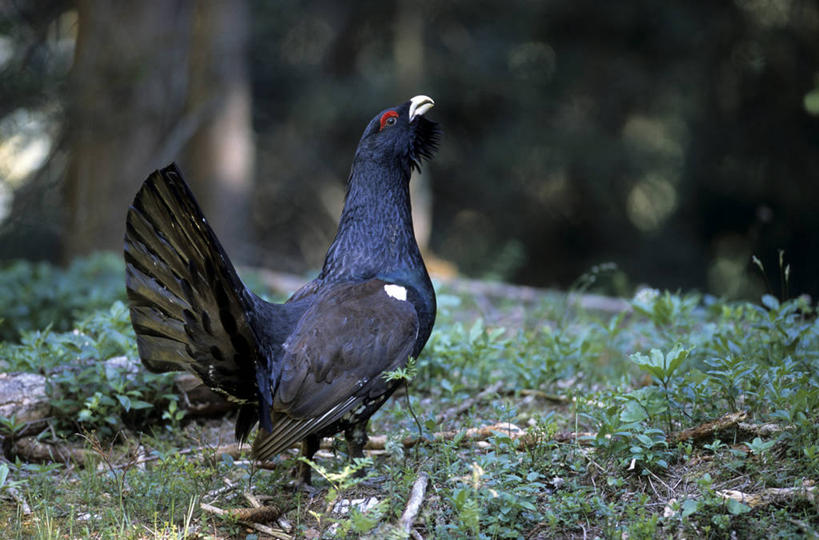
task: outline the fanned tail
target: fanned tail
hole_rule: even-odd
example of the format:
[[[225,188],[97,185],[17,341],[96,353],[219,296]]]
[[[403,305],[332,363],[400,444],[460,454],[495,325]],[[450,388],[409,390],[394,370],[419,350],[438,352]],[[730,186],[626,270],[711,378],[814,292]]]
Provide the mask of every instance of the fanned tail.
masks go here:
[[[261,358],[259,343],[250,320],[254,299],[242,282],[200,209],[177,167],[173,164],[150,175],[137,194],[127,216],[124,249],[127,276],[126,281],[132,322],[136,333],[140,357],[147,368],[153,371],[187,370],[198,376],[206,385],[238,402],[248,403],[243,414],[245,420],[237,425],[237,436],[244,439],[252,426],[247,408],[258,400],[257,376]]]

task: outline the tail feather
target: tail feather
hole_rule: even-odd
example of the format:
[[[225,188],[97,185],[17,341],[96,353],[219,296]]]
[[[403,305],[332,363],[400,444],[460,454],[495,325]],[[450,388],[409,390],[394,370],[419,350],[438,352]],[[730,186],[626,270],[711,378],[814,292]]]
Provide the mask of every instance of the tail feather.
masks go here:
[[[124,252],[126,264],[128,295],[141,358],[146,367],[154,371],[187,370],[201,378],[209,387],[241,402],[257,401],[256,376],[263,356],[249,313],[253,309],[252,296],[242,283],[177,168],[172,165],[154,173],[145,181],[128,212]]]

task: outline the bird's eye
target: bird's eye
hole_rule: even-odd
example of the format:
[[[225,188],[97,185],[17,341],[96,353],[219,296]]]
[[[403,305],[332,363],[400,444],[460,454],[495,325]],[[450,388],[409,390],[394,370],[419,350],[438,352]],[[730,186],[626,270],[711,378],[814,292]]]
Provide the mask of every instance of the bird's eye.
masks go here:
[[[386,111],[380,119],[380,130],[382,130],[387,126],[391,126],[397,123],[398,113],[394,111]]]

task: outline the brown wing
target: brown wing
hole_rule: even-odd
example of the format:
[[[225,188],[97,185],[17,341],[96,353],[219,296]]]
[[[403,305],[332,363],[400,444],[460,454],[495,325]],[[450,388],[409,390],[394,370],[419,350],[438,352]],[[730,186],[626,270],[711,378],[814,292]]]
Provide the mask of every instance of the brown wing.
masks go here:
[[[279,381],[273,395],[273,430],[269,433],[262,431],[254,444],[253,453],[260,460],[279,452],[308,435],[320,431],[360,404],[366,398],[373,398],[387,392],[388,386],[381,373],[405,365],[416,341],[419,324],[415,308],[411,302],[389,294],[385,288],[388,284],[379,279],[361,283],[336,285],[321,293],[318,299],[305,313],[284,345]]]

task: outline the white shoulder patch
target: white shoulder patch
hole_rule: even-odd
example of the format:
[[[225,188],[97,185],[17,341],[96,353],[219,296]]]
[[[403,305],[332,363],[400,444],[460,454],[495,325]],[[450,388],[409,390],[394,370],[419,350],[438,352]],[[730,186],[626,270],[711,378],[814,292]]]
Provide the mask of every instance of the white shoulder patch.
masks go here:
[[[407,289],[399,285],[393,284],[385,284],[384,287],[385,292],[391,297],[401,301],[406,301],[407,297]]]

